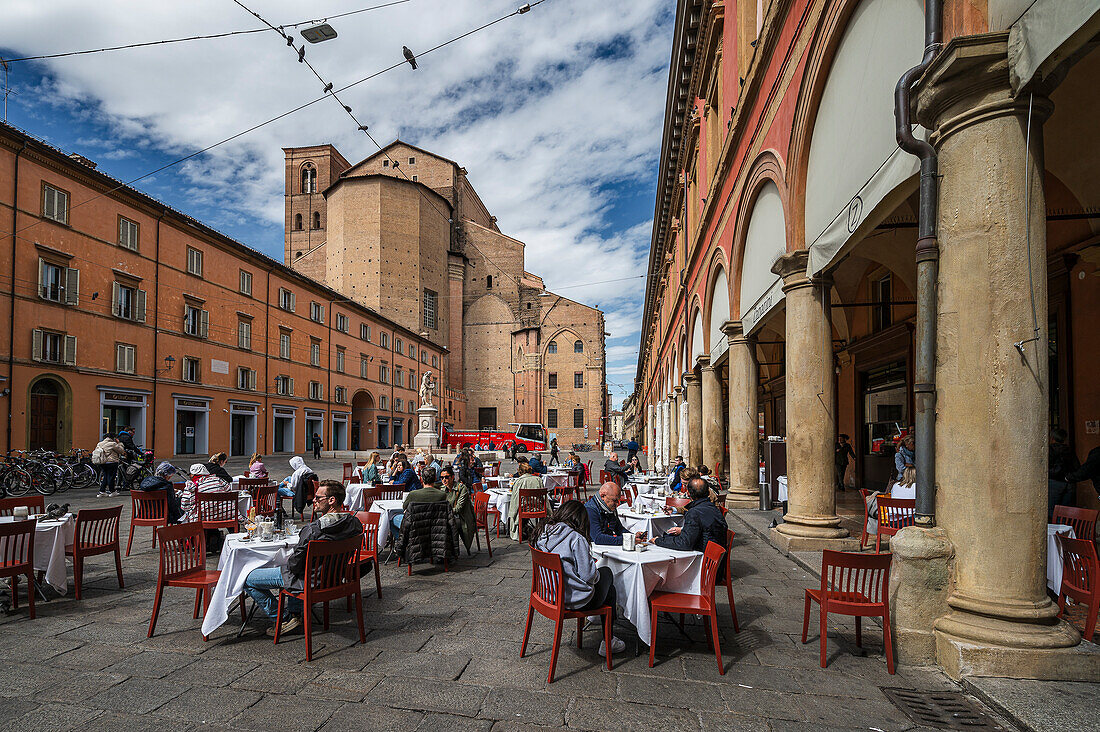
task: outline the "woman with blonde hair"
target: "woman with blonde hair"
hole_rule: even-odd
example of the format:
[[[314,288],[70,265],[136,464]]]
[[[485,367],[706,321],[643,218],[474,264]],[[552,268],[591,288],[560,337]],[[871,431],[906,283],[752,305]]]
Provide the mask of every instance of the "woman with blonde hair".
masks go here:
[[[911,466],[904,469],[902,479],[893,485],[890,494],[892,498],[896,498],[915,499],[915,491],[916,469]]]
[[[268,478],[268,472],[262,461],[263,456],[256,452],[250,456],[248,463],[248,477],[255,479],[264,479]]]
[[[379,470],[380,454],[376,451],[371,453],[366,463],[361,470],[361,483],[375,485],[382,483],[382,478]]]

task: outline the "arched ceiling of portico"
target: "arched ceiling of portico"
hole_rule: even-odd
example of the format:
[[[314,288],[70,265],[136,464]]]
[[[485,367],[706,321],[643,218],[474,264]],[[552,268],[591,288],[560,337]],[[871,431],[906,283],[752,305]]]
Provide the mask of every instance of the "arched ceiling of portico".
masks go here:
[[[1100,77],[1100,51],[1093,50],[1070,68],[1065,78],[1049,97],[1054,103],[1054,111],[1043,126],[1045,166],[1081,206],[1096,209],[1100,204],[1100,179],[1096,174],[1098,160],[1095,149],[1097,119],[1100,119],[1100,96],[1097,92],[1097,81]],[[1047,180],[1047,210],[1056,209],[1058,201],[1067,199]],[[1088,220],[1093,232],[1100,232],[1100,218]]]

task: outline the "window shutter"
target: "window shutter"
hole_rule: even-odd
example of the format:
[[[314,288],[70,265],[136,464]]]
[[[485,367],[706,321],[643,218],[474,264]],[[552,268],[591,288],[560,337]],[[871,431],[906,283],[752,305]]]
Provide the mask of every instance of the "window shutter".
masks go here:
[[[118,317],[120,314],[120,284],[117,282],[112,282],[112,315]]]
[[[78,305],[79,299],[79,270],[74,268],[67,268],[66,273],[65,289],[66,303],[68,305],[74,306]]]
[[[292,396],[294,392],[294,378],[290,378],[285,380],[288,385],[287,394]]]
[[[46,280],[46,262],[41,258],[39,258],[38,279],[38,294],[40,298],[45,298],[46,294],[45,284]]]
[[[143,290],[136,290],[136,304],[135,319],[139,322],[146,322],[146,308],[147,292]]]
[[[209,311],[202,309],[201,314],[200,329],[199,336],[207,339],[209,330]]]
[[[36,361],[42,361],[43,343],[43,332],[35,328],[32,332],[32,359]]]
[[[295,311],[296,301],[296,297],[295,293],[291,292],[289,294],[289,305],[290,305],[289,309],[292,313]]]
[[[116,371],[123,372],[125,371],[125,358],[124,354],[125,350],[124,346],[116,345]]]
[[[256,384],[257,372],[250,369],[248,372],[248,388],[251,390],[256,390],[257,386]]]
[[[124,349],[125,363],[125,368],[127,373],[133,373],[135,370],[135,363],[136,349],[132,347],[128,347]]]
[[[76,336],[66,335],[64,338],[64,349],[63,360],[66,365],[74,366],[76,363],[76,352],[77,340]]]

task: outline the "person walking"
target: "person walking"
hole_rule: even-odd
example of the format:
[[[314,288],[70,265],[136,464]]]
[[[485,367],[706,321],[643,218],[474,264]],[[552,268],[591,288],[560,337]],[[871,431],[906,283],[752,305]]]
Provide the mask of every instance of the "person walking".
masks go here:
[[[635,437],[626,443],[627,455],[627,462],[631,463],[637,455],[640,448],[640,446]]]
[[[119,495],[116,484],[118,469],[120,460],[126,456],[126,450],[122,443],[111,433],[107,433],[94,449],[92,455],[92,462],[100,467],[100,490],[96,497],[106,497]]]
[[[322,441],[320,437],[317,433],[314,433],[312,437],[312,443],[313,455],[314,459],[320,459],[321,457]]]
[[[849,441],[849,435],[842,433],[838,435],[837,442],[835,446],[835,455],[834,460],[836,489],[840,491],[845,491],[845,476],[850,459],[854,460],[856,456],[852,447]]]
[[[559,449],[556,437],[551,440],[550,447],[550,454],[551,456],[548,465],[560,464],[558,456],[559,452]]]

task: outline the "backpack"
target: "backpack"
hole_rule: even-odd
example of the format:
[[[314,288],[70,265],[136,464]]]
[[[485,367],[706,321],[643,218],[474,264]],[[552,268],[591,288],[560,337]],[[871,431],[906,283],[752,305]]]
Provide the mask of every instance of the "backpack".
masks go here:
[[[97,446],[91,453],[91,463],[97,465],[102,465],[107,462],[105,450],[101,446]]]

